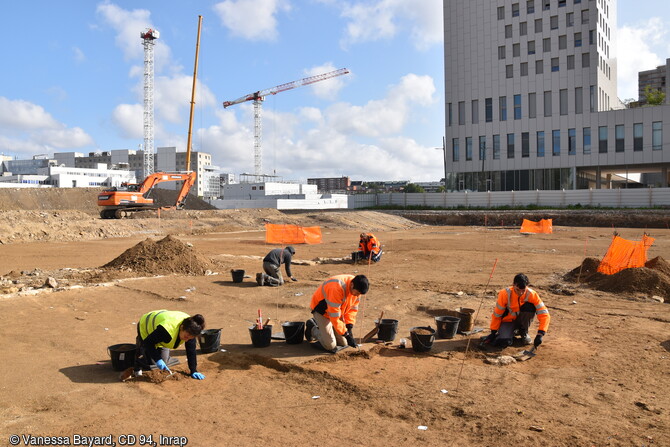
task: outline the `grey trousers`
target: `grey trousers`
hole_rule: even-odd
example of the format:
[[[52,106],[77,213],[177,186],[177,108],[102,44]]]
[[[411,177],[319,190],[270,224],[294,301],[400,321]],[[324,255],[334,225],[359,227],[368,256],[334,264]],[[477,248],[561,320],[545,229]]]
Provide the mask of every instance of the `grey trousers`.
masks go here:
[[[265,272],[270,277],[266,278],[267,285],[275,286],[284,284],[284,280],[280,269],[281,267],[274,264],[270,262],[263,262],[263,268]]]
[[[317,324],[312,330],[312,337],[317,339],[325,350],[332,351],[338,346],[346,346],[348,341],[342,336],[334,331],[332,323],[329,318],[328,318],[323,315],[313,312],[312,314]]]

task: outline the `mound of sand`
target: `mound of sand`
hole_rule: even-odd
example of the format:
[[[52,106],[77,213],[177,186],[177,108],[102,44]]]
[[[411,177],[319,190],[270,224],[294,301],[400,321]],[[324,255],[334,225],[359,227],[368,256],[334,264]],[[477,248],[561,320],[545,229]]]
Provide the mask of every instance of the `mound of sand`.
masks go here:
[[[659,256],[648,261],[644,267],[625,269],[613,275],[606,275],[596,271],[600,262],[597,258],[585,258],[581,265],[564,275],[565,281],[584,283],[597,290],[616,293],[642,293],[650,296],[655,295],[670,299],[670,264]]]
[[[132,247],[101,268],[109,269],[128,270],[150,275],[166,275],[170,274],[203,275],[208,271],[212,271],[214,267],[209,259],[196,251],[191,245],[184,243],[170,235],[156,242],[149,238]]]

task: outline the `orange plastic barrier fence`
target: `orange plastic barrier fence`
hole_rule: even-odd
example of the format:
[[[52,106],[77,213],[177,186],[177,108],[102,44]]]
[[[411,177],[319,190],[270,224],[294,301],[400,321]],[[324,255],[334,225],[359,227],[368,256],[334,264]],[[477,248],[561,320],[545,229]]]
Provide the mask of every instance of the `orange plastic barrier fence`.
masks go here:
[[[614,237],[610,246],[605,256],[599,265],[597,271],[604,274],[611,275],[627,268],[631,268],[644,267],[647,260],[647,252],[649,247],[654,243],[655,239],[644,234],[641,241],[630,241],[617,236]]]
[[[295,225],[282,225],[265,223],[266,233],[266,243],[275,244],[298,244],[302,243],[311,244],[318,244],[322,242],[322,237],[320,227],[303,227]]]
[[[522,224],[520,231],[522,233],[553,233],[552,219],[542,219],[538,222],[531,221],[524,218]]]

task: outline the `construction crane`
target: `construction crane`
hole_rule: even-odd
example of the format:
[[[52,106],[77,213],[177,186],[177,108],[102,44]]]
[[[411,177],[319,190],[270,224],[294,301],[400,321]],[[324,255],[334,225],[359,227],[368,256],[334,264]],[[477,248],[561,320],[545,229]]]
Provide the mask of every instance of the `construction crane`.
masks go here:
[[[254,173],[256,177],[262,176],[262,160],[261,137],[262,133],[261,126],[261,105],[266,95],[273,95],[305,85],[311,84],[349,73],[349,69],[343,68],[334,71],[283,84],[267,89],[245,95],[235,100],[223,102],[223,107],[226,108],[236,104],[248,101],[254,101]]]

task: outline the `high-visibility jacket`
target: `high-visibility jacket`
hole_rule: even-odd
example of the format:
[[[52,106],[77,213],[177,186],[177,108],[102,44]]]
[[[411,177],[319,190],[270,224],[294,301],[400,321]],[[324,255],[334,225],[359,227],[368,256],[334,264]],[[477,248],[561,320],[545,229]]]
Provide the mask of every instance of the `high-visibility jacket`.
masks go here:
[[[170,341],[166,343],[165,342],[157,343],[155,347],[163,347],[173,349],[177,348],[182,342],[179,338],[179,332],[182,322],[190,316],[184,312],[176,311],[158,310],[147,313],[140,318],[139,325],[139,330],[142,340],[146,339],[148,335],[152,333],[159,325],[166,329],[171,337]],[[180,344],[176,344],[178,339]]]
[[[314,293],[311,300],[310,307],[312,311],[317,312],[330,319],[334,329],[339,335],[344,335],[347,329],[346,324],[355,324],[360,300],[358,296],[354,296],[351,292],[354,275],[336,275],[326,280]]]
[[[546,332],[549,326],[550,316],[546,307],[537,293],[533,290],[527,287],[524,293],[519,296],[514,290],[514,288],[507,288],[500,291],[498,295],[497,303],[493,312],[490,327],[491,330],[498,330],[502,322],[511,322],[515,320],[519,314],[521,306],[527,303],[533,304],[535,308],[535,313],[539,322],[539,329]]]
[[[359,250],[365,253],[366,255],[372,252],[376,254],[381,250],[381,245],[376,237],[371,233],[367,233],[368,239],[366,240],[361,239],[359,242]]]

